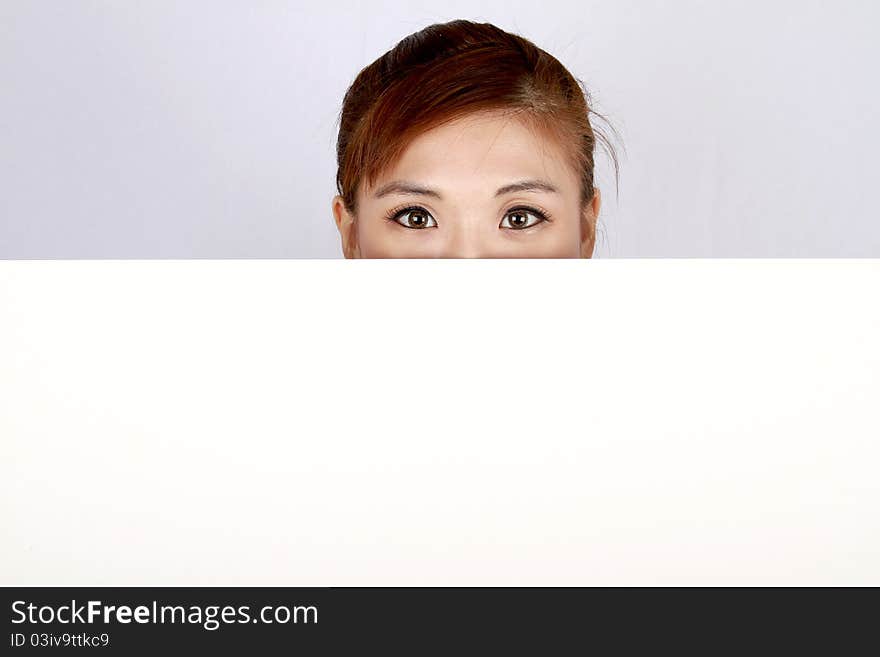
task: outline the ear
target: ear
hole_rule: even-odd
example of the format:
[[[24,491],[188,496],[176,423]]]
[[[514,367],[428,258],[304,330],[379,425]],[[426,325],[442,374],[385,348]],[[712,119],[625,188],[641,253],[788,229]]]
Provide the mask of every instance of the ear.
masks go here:
[[[357,235],[355,218],[348,210],[341,195],[336,195],[332,202],[332,208],[337,228],[340,234],[343,253],[346,259],[360,258],[360,251],[357,242]]]
[[[595,189],[593,198],[589,204],[585,207],[581,220],[581,247],[580,252],[582,258],[592,258],[596,236],[596,226],[601,206],[601,195],[599,190]]]

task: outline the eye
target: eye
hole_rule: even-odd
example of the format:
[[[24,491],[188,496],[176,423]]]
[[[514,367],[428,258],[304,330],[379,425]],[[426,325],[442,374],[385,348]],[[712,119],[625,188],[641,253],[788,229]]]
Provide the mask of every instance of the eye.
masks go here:
[[[420,207],[408,207],[398,210],[394,210],[386,218],[397,223],[405,228],[414,229],[421,229],[437,227],[437,222],[428,211]]]
[[[503,228],[516,230],[520,230],[531,227],[550,219],[547,214],[535,208],[524,208],[515,208],[507,213],[500,223],[499,228]]]

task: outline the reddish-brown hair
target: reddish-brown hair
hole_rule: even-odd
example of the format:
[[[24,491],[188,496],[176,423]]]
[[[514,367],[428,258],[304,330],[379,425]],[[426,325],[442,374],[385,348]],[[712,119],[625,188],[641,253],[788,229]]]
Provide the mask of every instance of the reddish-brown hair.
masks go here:
[[[350,213],[355,214],[357,187],[364,181],[371,187],[384,169],[395,163],[413,138],[431,129],[468,114],[481,111],[509,111],[542,134],[553,137],[565,149],[581,178],[581,203],[588,204],[594,196],[594,150],[598,140],[606,149],[617,173],[618,163],[613,148],[604,134],[592,126],[590,115],[602,117],[592,109],[590,96],[582,82],[573,76],[558,60],[528,40],[487,23],[457,20],[442,24],[433,24],[401,40],[396,46],[360,72],[345,94],[339,120],[337,148],[337,189]]]

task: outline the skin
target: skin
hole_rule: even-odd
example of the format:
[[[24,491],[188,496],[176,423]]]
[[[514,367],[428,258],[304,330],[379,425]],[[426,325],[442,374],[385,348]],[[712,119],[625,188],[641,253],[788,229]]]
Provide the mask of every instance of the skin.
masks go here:
[[[596,222],[600,207],[599,191],[585,208],[580,201],[580,183],[576,172],[557,143],[541,137],[515,117],[495,112],[472,114],[433,129],[415,138],[391,169],[383,173],[371,188],[360,184],[357,195],[357,217],[348,211],[341,196],[333,198],[332,208],[346,258],[587,258],[592,257]],[[539,181],[551,185],[556,191],[540,188],[503,188],[526,181]],[[385,217],[396,209],[414,206],[392,221]],[[535,210],[544,211],[550,218],[544,221]]]

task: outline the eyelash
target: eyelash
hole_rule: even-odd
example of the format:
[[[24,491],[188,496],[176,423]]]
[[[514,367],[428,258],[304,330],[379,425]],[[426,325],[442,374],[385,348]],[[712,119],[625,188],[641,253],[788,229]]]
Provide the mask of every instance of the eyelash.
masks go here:
[[[396,219],[400,216],[408,212],[412,212],[419,211],[427,213],[426,209],[419,206],[406,205],[397,207],[391,210],[385,215],[384,219],[397,223]]]
[[[517,212],[525,212],[533,214],[543,220],[534,226],[536,226],[545,221],[549,222],[552,221],[552,217],[548,211],[536,206],[516,206],[506,211],[504,216]],[[426,209],[420,206],[408,205],[404,205],[391,209],[383,219],[397,223],[396,219],[408,212],[422,212],[430,214]],[[529,229],[519,229],[523,231]]]

